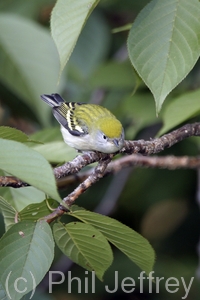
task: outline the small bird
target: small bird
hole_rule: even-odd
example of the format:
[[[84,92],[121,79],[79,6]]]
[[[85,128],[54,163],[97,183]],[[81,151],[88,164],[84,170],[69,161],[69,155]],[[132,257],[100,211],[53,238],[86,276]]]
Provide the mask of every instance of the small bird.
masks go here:
[[[49,95],[41,95],[41,99],[47,103],[52,109],[53,114],[61,126],[61,131],[64,141],[70,146],[81,152],[93,151],[97,151],[105,153],[114,153],[120,150],[124,144],[124,132],[121,122],[108,110],[100,105],[71,102],[65,102],[63,98],[57,93]]]

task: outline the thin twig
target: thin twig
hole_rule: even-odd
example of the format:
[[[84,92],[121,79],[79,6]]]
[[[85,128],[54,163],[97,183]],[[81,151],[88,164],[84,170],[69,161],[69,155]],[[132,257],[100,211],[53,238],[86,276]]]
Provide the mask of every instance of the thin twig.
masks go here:
[[[99,179],[103,177],[108,164],[111,160],[111,157],[107,159],[100,161],[93,171],[91,175],[84,181],[70,194],[66,197],[65,197],[61,203],[64,207],[70,207],[79,196],[84,192],[92,185],[98,181],[99,181]]]
[[[26,187],[30,185],[26,183],[13,176],[0,176],[0,187],[10,187],[17,188]]]
[[[56,209],[50,214],[41,219],[47,220],[45,221],[49,223],[62,216],[64,212],[68,212],[70,209],[70,207],[79,196],[84,192],[92,185],[105,175],[104,174],[104,173],[107,166],[112,158],[111,157],[105,160],[101,160],[93,171],[93,173],[83,182],[71,193],[66,197],[64,198],[63,199],[58,208]]]
[[[139,167],[161,168],[174,169],[182,168],[195,169],[200,167],[200,157],[195,157],[181,156],[183,157],[168,156],[160,157],[162,156],[147,157],[136,154],[131,154],[133,155],[126,156],[114,161],[112,161],[107,169],[107,173],[115,173],[126,167],[134,166]]]
[[[60,216],[66,211],[69,211],[71,206],[78,197],[101,178],[108,174],[117,172],[123,168],[132,166],[159,167],[163,168],[167,166],[167,168],[173,169],[177,169],[178,167],[187,168],[195,168],[200,166],[200,158],[190,158],[186,156],[177,158],[173,156],[163,157],[146,157],[138,155],[133,154],[126,157],[123,157],[115,161],[113,161],[109,164],[111,157],[109,159],[100,161],[97,166],[92,172],[74,191],[64,198],[59,207],[51,214],[45,217],[45,220],[50,223],[51,222]]]
[[[159,168],[164,168],[173,170],[174,169],[184,168],[191,169],[200,169],[200,157],[193,157],[183,156],[179,157],[171,156],[157,156],[149,157],[136,154],[133,154],[128,156],[122,157],[109,163],[107,168],[104,173],[104,176],[116,173],[125,168],[134,166],[135,167]],[[90,170],[73,175],[68,176],[64,178],[58,179],[57,185],[59,188],[63,188],[71,184],[75,183],[79,183],[83,182],[86,178],[92,174],[93,170],[92,167]]]

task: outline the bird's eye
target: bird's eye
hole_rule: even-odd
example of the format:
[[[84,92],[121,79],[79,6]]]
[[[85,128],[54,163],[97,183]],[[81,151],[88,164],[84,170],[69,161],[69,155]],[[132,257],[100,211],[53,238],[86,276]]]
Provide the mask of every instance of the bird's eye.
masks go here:
[[[107,139],[106,135],[103,135],[103,139],[107,140],[105,139]]]

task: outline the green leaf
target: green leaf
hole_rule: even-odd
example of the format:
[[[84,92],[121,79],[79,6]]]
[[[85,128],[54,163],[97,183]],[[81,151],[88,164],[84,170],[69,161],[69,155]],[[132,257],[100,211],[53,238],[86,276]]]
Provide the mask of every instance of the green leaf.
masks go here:
[[[4,220],[6,231],[15,224],[15,219],[17,212],[14,207],[11,206],[6,200],[1,197],[0,198],[0,211],[1,211],[4,218]]]
[[[29,138],[26,134],[21,131],[14,128],[9,127],[5,126],[0,126],[0,138],[11,140],[12,140],[24,143],[28,141],[29,139]]]
[[[40,144],[40,142],[32,139],[27,135],[21,131],[17,129],[5,126],[0,126],[0,138],[11,140],[17,141],[22,143],[26,143],[29,147],[33,142],[33,145],[38,144]]]
[[[54,199],[59,201],[61,200],[56,187],[55,178],[51,167],[42,155],[35,151],[31,149],[25,145],[15,141],[0,139],[0,169],[1,169],[17,177],[42,191],[50,196]]]
[[[120,111],[120,115],[122,120],[126,120],[126,124],[129,124],[129,126],[126,125],[126,139],[128,139],[132,140],[140,130],[146,127],[156,123],[161,122],[160,117],[156,117],[155,112],[155,108],[153,100],[153,97],[151,93],[137,93],[133,96],[129,93],[122,98],[122,100],[118,106],[118,110]]]
[[[107,269],[111,265],[113,258],[112,251],[109,244],[101,232],[90,225],[79,222],[73,222],[66,225],[59,223],[55,223],[53,227],[53,231],[55,240],[58,246],[64,254],[68,256],[71,260],[80,265],[86,269],[90,271],[95,271],[96,276],[101,280],[103,275]]]
[[[72,206],[72,210],[69,214],[88,224],[92,225],[96,228],[101,231],[104,236],[121,251],[128,257],[137,265],[148,274],[152,271],[153,266],[155,259],[155,254],[153,249],[147,240],[139,234],[130,228],[116,220],[109,217],[105,216],[99,214],[84,210],[80,210],[75,207],[74,212]]]
[[[58,89],[56,85],[59,71],[59,62],[55,47],[50,35],[46,29],[34,22],[14,14],[5,14],[0,14],[0,81],[20,98],[35,113],[38,120],[44,125],[48,125],[50,121],[50,110],[46,104],[41,101],[39,95],[47,91],[50,93]]]
[[[39,203],[43,201],[45,197],[44,192],[42,192],[39,190],[31,186],[26,187],[17,189],[9,188],[3,188],[1,192],[1,194],[4,198],[8,202],[18,211],[20,211],[26,207],[28,205],[34,203]]]
[[[49,269],[54,257],[54,245],[53,238],[50,226],[45,221],[35,223],[28,221],[23,221],[11,227],[0,240],[0,280],[9,297],[9,298],[17,300],[36,287]],[[17,293],[16,289],[15,291],[16,281],[18,290],[23,292]],[[21,277],[23,280],[16,280]]]
[[[56,126],[57,127],[52,127],[43,129],[38,131],[31,135],[31,139],[37,140],[43,143],[45,143],[55,141],[63,141],[62,135],[60,129],[60,127]]]
[[[156,103],[156,110],[159,112],[166,97],[184,78],[188,74],[195,64],[199,56],[199,43],[200,21],[199,17],[200,13],[200,3],[196,0],[170,0],[166,1],[160,0],[153,0],[143,9],[136,19],[131,29],[128,39],[128,50],[130,59],[133,65],[143,80],[153,93]]]
[[[59,53],[60,59],[60,74],[65,66],[76,44],[77,40],[84,25],[87,19],[92,11],[99,1],[100,0],[92,0],[88,2],[88,0],[73,0],[75,1],[67,0],[58,0],[55,5],[51,15],[51,32]]]
[[[47,199],[40,203],[37,203],[31,204],[27,206],[21,211],[19,212],[18,216],[20,220],[20,221],[27,220],[37,221],[39,219],[51,213],[52,211],[48,208],[50,207],[51,208],[53,209],[57,207],[58,206],[58,202],[57,202],[52,199]],[[47,204],[48,201],[48,205]],[[49,205],[49,207],[47,206]]]
[[[64,141],[56,141],[54,142],[50,142],[43,145],[37,145],[32,148],[43,155],[42,156],[46,158],[49,162],[56,163],[63,163],[63,162],[72,160],[77,154],[76,150],[65,144]]]
[[[200,90],[195,90],[197,91],[187,93],[179,97],[178,97],[168,104],[163,113],[163,117],[164,125],[159,132],[158,135],[161,135],[190,118],[194,117],[200,114]]]

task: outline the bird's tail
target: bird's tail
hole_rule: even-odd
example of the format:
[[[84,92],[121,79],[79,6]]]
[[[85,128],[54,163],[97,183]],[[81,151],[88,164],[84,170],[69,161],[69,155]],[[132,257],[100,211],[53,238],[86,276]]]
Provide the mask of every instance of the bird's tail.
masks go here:
[[[51,94],[51,95],[44,94],[40,96],[42,100],[48,104],[49,106],[54,107],[58,107],[64,102],[63,98],[58,94],[56,92],[55,94]]]

